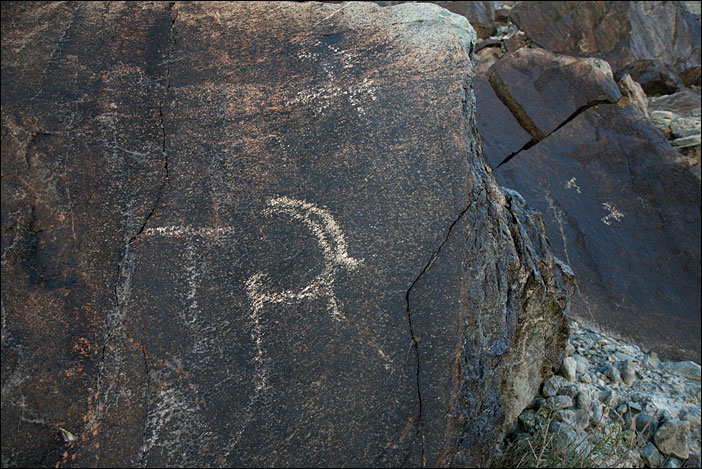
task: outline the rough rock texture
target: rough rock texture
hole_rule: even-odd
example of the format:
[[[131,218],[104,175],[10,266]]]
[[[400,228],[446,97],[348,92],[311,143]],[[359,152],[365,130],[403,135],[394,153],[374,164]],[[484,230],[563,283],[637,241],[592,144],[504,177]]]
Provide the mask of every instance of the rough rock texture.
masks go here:
[[[568,346],[574,349],[574,357],[587,357],[587,365],[577,369],[576,383],[568,382],[563,376],[555,375],[543,384],[542,398],[535,399],[533,404],[518,417],[520,424],[506,439],[506,444],[522,443],[526,446],[525,438],[531,438],[531,442],[541,441],[540,428],[544,428],[548,422],[548,400],[554,396],[567,396],[577,391],[574,407],[553,412],[551,418],[566,424],[578,432],[577,439],[584,442],[577,452],[585,457],[589,454],[594,442],[625,437],[628,444],[617,444],[614,453],[602,452],[590,462],[600,467],[642,467],[639,457],[650,467],[663,467],[664,460],[675,461],[678,467],[699,467],[700,441],[700,395],[699,364],[695,373],[674,374],[675,369],[695,370],[690,362],[657,362],[648,360],[654,353],[644,354],[639,347],[602,331],[584,328],[572,321]],[[635,369],[636,378],[629,382],[610,379],[607,370],[622,369],[624,378],[627,369]],[[506,466],[516,465],[519,459],[499,460]],[[636,430],[636,439],[630,440],[627,434]],[[524,466],[535,466],[534,461],[526,460]],[[668,459],[668,454],[688,461]],[[667,452],[662,456],[656,445]],[[508,448],[504,453],[509,458],[510,452]],[[568,427],[560,427],[567,433]]]
[[[647,60],[637,60],[625,66],[617,72],[616,77],[618,80],[625,75],[631,75],[636,82],[640,83],[645,93],[650,96],[659,96],[674,93],[685,86],[682,79],[677,74],[673,67],[656,60],[645,59]],[[690,70],[699,70],[699,67]]]
[[[477,38],[480,39],[491,36],[495,30],[495,8],[499,1],[473,1],[469,2],[463,1],[432,1],[436,4],[454,13],[458,14],[467,18],[477,34]],[[391,6],[409,2],[407,1],[375,1],[379,6]]]
[[[681,2],[653,1],[620,2],[616,1],[595,2],[577,1],[570,2],[552,1],[524,1],[515,6],[509,17],[538,45],[554,52],[577,55],[596,56],[607,60],[615,72],[638,60],[652,60],[671,67],[680,75],[696,69],[699,76],[700,58],[700,20],[688,11]],[[629,72],[635,80],[641,82],[634,73]]]
[[[454,13],[459,14],[467,18],[475,30],[479,40],[490,36],[495,32],[495,7],[500,2],[494,1],[437,1],[436,3]]]
[[[521,126],[519,122],[495,93],[486,76],[480,74],[476,74],[473,82],[473,86],[476,98],[476,104],[478,116],[476,122],[481,138],[484,155],[490,167],[495,168],[510,155],[516,153],[532,140],[531,135]]]
[[[634,107],[645,117],[649,117],[648,108],[648,102],[646,94],[639,83],[633,80],[629,74],[624,74],[617,82],[619,89],[623,96],[626,96]]]
[[[675,151],[652,124],[625,99],[620,98],[610,72],[588,65],[593,59],[578,59],[531,49],[522,49],[501,59],[490,68],[491,87],[487,87],[482,76],[476,77],[477,120],[488,159],[500,184],[517,190],[532,204],[544,213],[548,237],[557,256],[564,258],[575,271],[578,287],[572,310],[577,316],[613,329],[673,358],[698,360],[700,355],[699,329],[700,325],[700,166]],[[524,130],[532,135],[532,139],[518,150],[517,132],[502,129],[490,121],[505,112],[493,96],[499,96]],[[592,73],[576,72],[590,68]]]
[[[373,4],[259,3],[94,3],[4,4],[2,14],[2,466],[152,466],[421,466],[489,464],[502,425],[521,410],[519,389],[534,389],[559,365],[567,332],[564,316],[573,275],[549,253],[542,220],[513,193],[503,196],[484,162],[475,128],[470,58],[476,35],[465,19],[429,3],[381,8]]]
[[[541,49],[523,48],[502,58],[491,67],[488,73],[488,78],[494,92],[517,120],[521,126],[531,137],[530,146],[546,137],[587,107],[600,103],[616,103],[622,96],[613,80],[611,70],[606,62],[595,58],[583,59],[555,54]],[[500,136],[494,140],[511,140],[515,138],[511,133],[509,126],[498,129]],[[483,103],[483,95],[478,93],[479,112],[483,107],[490,109],[490,98]],[[479,115],[478,121],[490,120],[494,117]],[[508,153],[500,163],[512,156]]]
[[[652,121],[663,134],[681,153],[700,162],[700,137],[702,122],[700,104],[700,91],[693,88],[683,90],[674,94],[649,99]]]
[[[699,329],[700,291],[700,191],[699,165],[691,167],[669,145],[651,124],[629,105],[623,109],[611,104],[602,104],[585,111],[545,140],[514,157],[495,172],[501,184],[519,190],[530,203],[544,211],[548,235],[556,255],[563,256],[574,269],[579,288],[572,309],[578,316],[616,330],[674,358],[698,359],[700,355]]]

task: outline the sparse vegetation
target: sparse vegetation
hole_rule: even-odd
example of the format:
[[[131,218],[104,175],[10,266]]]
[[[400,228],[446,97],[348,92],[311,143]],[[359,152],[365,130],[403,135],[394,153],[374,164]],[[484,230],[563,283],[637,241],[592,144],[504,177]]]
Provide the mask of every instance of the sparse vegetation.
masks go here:
[[[636,457],[635,449],[646,429],[641,432],[636,432],[635,428],[626,428],[621,424],[613,424],[603,425],[601,421],[581,433],[554,430],[554,413],[542,409],[531,416],[520,420],[520,430],[512,433],[507,438],[506,445],[501,455],[496,462],[498,467],[571,467],[576,468],[599,467],[624,467],[631,459]]]

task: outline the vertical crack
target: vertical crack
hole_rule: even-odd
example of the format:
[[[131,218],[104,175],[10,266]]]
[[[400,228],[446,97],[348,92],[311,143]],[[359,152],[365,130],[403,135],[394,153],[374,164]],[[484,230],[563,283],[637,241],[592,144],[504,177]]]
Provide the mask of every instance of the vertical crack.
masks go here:
[[[109,360],[111,365],[107,363],[106,356],[108,345],[120,331],[126,313],[125,306],[130,297],[132,276],[135,265],[134,255],[130,248],[145,228],[148,222],[155,212],[160,203],[169,179],[168,158],[165,118],[163,111],[164,106],[169,98],[171,85],[170,72],[170,60],[176,45],[174,34],[175,23],[177,18],[177,11],[173,8],[176,2],[169,2],[168,9],[170,18],[169,45],[168,57],[166,61],[166,89],[163,97],[158,105],[159,119],[159,125],[161,132],[161,150],[164,160],[164,178],[159,187],[155,202],[137,232],[126,241],[120,260],[117,266],[117,281],[114,289],[115,301],[115,309],[108,314],[105,323],[105,331],[97,380],[97,387],[100,398],[96,399],[95,410],[95,416],[86,423],[86,429],[91,428],[96,421],[104,418],[110,405],[110,394],[112,390],[119,382],[113,379],[111,383],[104,382],[110,373],[117,375],[111,368],[119,368],[122,362],[122,357],[117,353]],[[149,377],[148,372],[149,368],[146,352],[142,345],[142,352],[144,359],[144,368],[147,385],[145,396],[145,415],[148,416],[150,402],[148,392]],[[146,427],[146,417],[144,421],[144,432]]]
[[[423,403],[422,399],[420,378],[421,364],[419,350],[419,341],[415,333],[412,321],[412,316],[410,302],[410,294],[415,285],[425,273],[432,265],[438,257],[443,247],[448,241],[454,227],[462,218],[471,206],[470,200],[467,205],[449,227],[446,236],[438,247],[432,254],[428,262],[419,274],[411,284],[406,293],[406,314],[415,352],[416,360],[417,364],[416,369],[416,379],[418,406],[417,429],[417,434],[421,439],[421,450],[422,466],[426,467],[425,445],[426,441],[422,420],[423,412]],[[402,464],[404,466],[411,451],[411,447]]]
[[[169,166],[165,118],[163,111],[164,105],[169,98],[171,85],[170,68],[171,61],[176,44],[174,32],[175,24],[178,14],[177,9],[174,8],[176,2],[169,2],[168,7],[171,23],[169,37],[170,45],[166,60],[166,90],[163,98],[159,104],[159,124],[161,131],[161,149],[164,159],[164,168],[165,174],[164,179],[159,188],[155,203],[137,233],[129,239],[128,244],[133,243],[144,230],[149,220],[152,216],[159,205],[169,178]]]

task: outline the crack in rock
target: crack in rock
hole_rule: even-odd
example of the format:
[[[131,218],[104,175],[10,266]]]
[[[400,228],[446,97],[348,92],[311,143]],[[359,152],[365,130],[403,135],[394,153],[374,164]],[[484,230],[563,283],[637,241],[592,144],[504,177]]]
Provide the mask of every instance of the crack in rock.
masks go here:
[[[423,467],[426,467],[425,449],[425,436],[422,423],[422,401],[420,379],[420,369],[421,365],[419,353],[419,341],[415,335],[412,320],[410,301],[410,294],[415,285],[425,273],[430,269],[432,265],[438,257],[443,247],[447,242],[451,234],[454,227],[466,213],[471,205],[470,200],[467,206],[463,209],[455,220],[451,224],[444,239],[438,247],[432,254],[428,262],[419,274],[411,284],[406,293],[406,314],[411,335],[417,363],[416,372],[417,395],[419,408],[417,420],[417,436],[421,435],[422,461]],[[402,464],[403,468],[412,449],[410,448]]]

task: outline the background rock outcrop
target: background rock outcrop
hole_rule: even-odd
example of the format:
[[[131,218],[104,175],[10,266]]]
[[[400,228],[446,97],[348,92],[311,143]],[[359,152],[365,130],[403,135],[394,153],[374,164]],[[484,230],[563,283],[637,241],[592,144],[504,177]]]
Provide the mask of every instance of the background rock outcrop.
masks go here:
[[[600,57],[608,61],[618,77],[620,72],[631,74],[632,78],[653,91],[658,82],[662,87],[659,92],[669,94],[682,84],[682,76],[686,77],[686,85],[699,84],[700,70],[700,50],[699,19],[689,12],[681,2],[646,1],[624,2],[609,1],[603,2],[563,2],[555,1],[541,2],[521,1],[511,10],[510,18],[536,44],[551,51],[563,54]]]
[[[691,16],[679,2],[617,4],[610,2],[515,2],[512,9],[506,1],[498,10],[496,34],[478,43],[475,53],[477,122],[486,159],[500,185],[518,190],[529,203],[544,213],[547,234],[556,254],[572,266],[578,285],[572,312],[581,320],[630,338],[668,358],[699,361],[700,245],[699,87],[694,85],[663,97],[654,89],[643,87],[625,68],[642,60],[657,60],[670,70],[677,90],[684,74],[695,70],[694,61],[699,59],[699,17]],[[638,40],[644,32],[641,16],[645,9],[659,23],[644,30],[650,38]],[[582,48],[574,51],[569,42],[581,36]],[[618,29],[604,26],[631,24],[640,26]],[[619,45],[607,53],[603,42]],[[666,52],[657,53],[661,44],[669,44]],[[668,34],[679,29],[674,41]]]
[[[373,4],[263,3],[92,3],[2,4],[2,466],[239,466],[243,465],[420,466],[489,464],[501,430],[559,365],[567,334],[565,314],[572,286],[572,272],[551,255],[541,216],[529,209],[517,193],[499,191],[481,153],[476,129],[471,60],[476,35],[466,20],[434,5],[404,5],[383,9]]]

